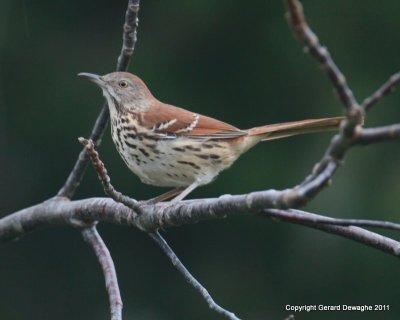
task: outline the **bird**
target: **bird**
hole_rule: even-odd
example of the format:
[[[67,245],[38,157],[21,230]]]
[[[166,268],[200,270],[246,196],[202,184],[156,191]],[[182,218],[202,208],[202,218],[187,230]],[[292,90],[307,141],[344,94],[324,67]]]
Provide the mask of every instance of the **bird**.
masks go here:
[[[344,117],[336,117],[316,119],[311,119],[260,126],[242,130],[222,121],[162,102],[155,98],[146,85],[138,76],[127,72],[113,72],[102,76],[91,73],[82,72],[77,75],[93,82],[101,88],[108,105],[110,117],[112,139],[118,152],[130,170],[139,177],[143,183],[160,187],[172,187],[173,189],[148,201],[154,203],[173,198],[169,203],[173,204],[182,200],[197,187],[208,184],[214,180],[222,170],[229,168],[238,158],[242,154],[260,142],[308,133],[320,132],[337,129]]]

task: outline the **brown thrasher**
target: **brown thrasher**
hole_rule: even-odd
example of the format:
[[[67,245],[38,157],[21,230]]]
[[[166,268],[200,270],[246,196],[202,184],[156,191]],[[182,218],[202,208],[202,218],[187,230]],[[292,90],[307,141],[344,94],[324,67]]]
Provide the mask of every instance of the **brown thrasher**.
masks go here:
[[[135,75],[125,72],[114,72],[103,76],[87,73],[80,73],[79,75],[97,84],[102,90],[104,95],[107,100],[110,113],[112,138],[119,153],[127,165],[144,183],[156,186],[176,188],[156,198],[153,202],[161,201],[177,195],[172,201],[180,201],[198,186],[207,184],[213,181],[221,170],[228,169],[240,155],[261,141],[286,137],[301,134],[331,130],[337,128],[343,118],[339,117],[307,120],[261,126],[245,130],[241,130],[224,122],[161,102],[153,96],[143,81]]]

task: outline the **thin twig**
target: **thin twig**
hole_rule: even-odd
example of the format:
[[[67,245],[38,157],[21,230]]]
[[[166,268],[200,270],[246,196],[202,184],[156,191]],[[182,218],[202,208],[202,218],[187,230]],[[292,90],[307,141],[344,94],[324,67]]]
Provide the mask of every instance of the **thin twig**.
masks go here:
[[[128,6],[125,17],[122,48],[118,60],[116,68],[117,71],[126,71],[133,53],[137,38],[138,16],[139,6],[140,0],[130,0]],[[86,171],[89,162],[89,158],[84,148],[80,153],[66,181],[60,190],[58,191],[57,196],[63,197],[72,198],[75,192],[79,186]],[[107,124],[109,119],[109,113],[107,103],[103,103],[102,107],[93,127],[90,137],[96,146],[99,146]]]
[[[93,227],[86,228],[81,231],[82,235],[84,239],[94,251],[97,258],[102,268],[105,280],[106,288],[108,293],[110,306],[111,320],[122,320],[122,309],[123,305],[120,293],[115,267],[110,253],[98,232],[95,225],[91,226]]]
[[[325,71],[346,110],[346,118],[341,125],[340,132],[333,138],[324,155],[312,172],[299,186],[292,190],[296,192],[295,197],[288,192],[289,196],[294,199],[293,203],[303,205],[313,198],[329,184],[331,178],[343,160],[346,152],[351,146],[355,138],[357,129],[363,122],[364,116],[363,110],[359,105],[354,96],[352,91],[348,85],[344,76],[335,63],[326,47],[321,45],[316,35],[307,24],[301,3],[297,0],[285,0],[287,11],[288,22],[296,36],[304,43],[309,53],[321,64],[323,71]]]
[[[304,223],[321,224],[337,225],[346,226],[373,227],[391,230],[400,230],[400,224],[388,221],[369,220],[363,219],[342,219],[324,216],[318,215],[303,211],[299,210],[291,209],[286,210],[274,209],[266,209],[263,213],[271,213],[271,215],[278,215],[282,216],[282,214],[286,217],[291,217],[292,221],[300,221]]]
[[[321,64],[322,68],[327,74],[337,92],[340,99],[348,111],[357,107],[358,104],[351,90],[347,84],[346,79],[332,59],[330,54],[326,47],[322,46],[319,42],[318,38],[314,32],[308,27],[301,3],[297,0],[285,0],[288,12],[287,16],[289,23],[295,34],[306,46],[310,54]]]
[[[262,211],[266,217],[275,218],[291,223],[298,224],[317,229],[344,237],[372,247],[398,257],[400,256],[400,242],[373,232],[354,226],[343,226],[332,224],[333,225],[327,223],[328,221],[323,219],[328,219],[330,218],[298,210],[267,209],[266,209]],[[317,221],[324,221],[322,222],[315,222]]]
[[[115,190],[115,188],[111,185],[111,181],[104,164],[100,159],[98,153],[95,149],[94,142],[90,139],[88,140],[84,138],[80,137],[78,139],[80,143],[84,146],[97,173],[98,177],[102,184],[105,193],[117,202],[121,203],[136,211],[140,211],[140,207],[139,203],[135,200]]]
[[[139,19],[138,18],[138,14],[140,7],[140,0],[129,0],[128,7],[125,16],[125,22],[123,28],[123,43],[120,55],[118,58],[116,69],[118,71],[124,71],[128,69],[131,57],[134,51],[137,40],[137,32]]]
[[[87,167],[89,163],[89,158],[87,153],[84,148],[79,154],[75,164],[62,188],[58,191],[57,196],[61,197],[72,198],[75,192],[79,186],[81,182],[86,171]],[[104,102],[101,109],[91,133],[90,137],[95,141],[97,145],[100,145],[103,134],[109,119],[109,112],[108,108],[107,103]]]
[[[216,303],[213,299],[209,293],[186,268],[179,259],[161,235],[157,232],[153,233],[149,233],[150,237],[158,244],[171,261],[175,268],[182,274],[186,281],[196,289],[206,301],[210,309],[211,309],[223,315],[229,319],[234,320],[239,320],[239,318],[233,313],[223,308]]]
[[[362,106],[365,111],[367,111],[373,106],[376,104],[387,95],[394,91],[396,87],[400,84],[400,72],[393,74],[379,89],[370,96],[363,101]]]
[[[400,140],[400,124],[394,124],[392,125],[384,126],[380,127],[364,129],[360,132],[354,142],[355,144],[364,145],[380,142],[385,142],[395,140]]]
[[[329,185],[331,178],[335,172],[338,168],[340,163],[337,161],[330,160],[332,161],[327,162],[323,169],[316,174],[309,177],[298,187],[293,189],[294,193],[297,190],[298,203],[290,207],[299,207],[305,205],[309,201],[313,199],[316,195]]]

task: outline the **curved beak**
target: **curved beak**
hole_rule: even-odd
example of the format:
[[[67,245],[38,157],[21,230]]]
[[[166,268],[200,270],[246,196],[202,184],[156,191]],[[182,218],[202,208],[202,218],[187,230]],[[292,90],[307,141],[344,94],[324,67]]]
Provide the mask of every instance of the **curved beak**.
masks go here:
[[[79,73],[78,76],[86,79],[92,82],[93,82],[101,87],[104,86],[104,81],[100,75],[90,73],[82,72],[83,73]]]

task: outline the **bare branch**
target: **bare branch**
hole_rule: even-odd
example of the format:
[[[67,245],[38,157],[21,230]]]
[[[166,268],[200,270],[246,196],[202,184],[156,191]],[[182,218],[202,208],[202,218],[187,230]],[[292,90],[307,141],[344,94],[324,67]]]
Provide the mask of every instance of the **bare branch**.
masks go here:
[[[118,71],[126,71],[128,67],[130,59],[133,53],[137,38],[138,16],[139,6],[140,0],[129,0],[127,11],[126,10],[123,38],[123,43],[116,69]],[[57,196],[62,197],[72,198],[76,190],[79,186],[86,171],[87,166],[89,162],[89,158],[84,148],[80,153],[76,162],[67,179],[62,188],[58,191]],[[109,113],[106,101],[102,106],[101,110],[96,120],[90,136],[96,146],[100,145],[102,137],[109,119]]]
[[[75,201],[70,201],[60,197],[56,197],[36,205],[26,208],[0,219],[0,242],[6,242],[17,238],[24,235],[29,232],[42,228],[51,226],[70,225],[76,227],[76,221],[86,221],[89,223],[98,220],[104,222],[129,225],[133,219],[132,216],[136,214],[124,205],[115,202],[108,198],[92,198]]]
[[[351,147],[356,136],[359,131],[364,118],[364,111],[359,105],[346,81],[344,76],[336,65],[326,47],[322,46],[317,37],[307,24],[301,3],[297,0],[285,0],[288,12],[287,16],[289,23],[297,37],[305,44],[308,51],[321,65],[323,69],[327,74],[346,110],[346,118],[342,123],[340,131],[332,140],[323,157],[316,165],[313,171],[299,186],[294,188],[297,192],[297,204],[303,205],[314,197],[328,185],[332,176],[342,162],[347,151]],[[299,207],[297,205],[287,207]]]
[[[129,0],[128,7],[125,16],[125,22],[123,28],[123,44],[120,55],[117,62],[116,71],[124,71],[128,69],[131,57],[134,51],[137,40],[137,32],[139,19],[138,18],[138,14],[140,7],[140,0]]]
[[[358,104],[351,90],[347,84],[346,79],[332,59],[330,54],[327,49],[320,44],[318,38],[307,24],[301,3],[297,0],[285,0],[288,12],[287,15],[287,19],[295,34],[305,45],[311,55],[320,63],[322,68],[327,74],[337,92],[340,99],[346,108],[348,113],[353,112],[352,110],[358,108]]]
[[[96,171],[104,189],[104,192],[117,202],[119,202],[125,205],[134,210],[139,211],[139,203],[135,200],[115,190],[115,188],[111,185],[111,181],[103,162],[100,159],[98,153],[95,149],[93,141],[90,139],[88,140],[81,137],[78,139],[81,144],[85,146],[85,148]]]
[[[286,210],[268,209],[263,211],[265,212],[266,216],[280,219],[292,223],[299,224],[341,236],[358,242],[398,257],[400,256],[400,242],[373,232],[354,226],[341,226],[332,224],[324,219],[332,219],[333,224],[335,219],[297,210]],[[339,220],[339,224],[343,221]],[[385,226],[381,223],[381,227]]]
[[[227,195],[214,199],[185,200],[174,207],[165,208],[165,203],[150,207],[154,210],[146,210],[139,215],[129,208],[108,198],[95,198],[73,201],[69,201],[64,198],[56,198],[37,205],[19,211],[0,219],[0,242],[6,242],[24,235],[29,232],[45,227],[61,225],[75,225],[75,221],[97,221],[137,227],[143,230],[148,231],[175,226],[224,217],[229,215],[242,214],[252,216],[265,210],[258,206],[262,191],[248,194],[231,196]],[[314,228],[348,238],[353,234],[357,241],[395,256],[400,256],[400,243],[394,240],[360,228],[354,227],[333,226],[329,224],[310,225],[310,220],[330,218],[296,210],[278,210],[268,209],[268,215],[274,214],[276,218]],[[302,216],[297,213],[301,212]]]
[[[370,96],[363,101],[362,106],[365,111],[367,111],[387,95],[394,91],[396,87],[400,84],[400,72],[393,74],[379,89]]]
[[[58,191],[57,196],[61,196],[69,198],[72,198],[76,190],[79,186],[86,171],[89,161],[88,155],[84,149],[79,153],[77,160],[66,181],[62,188]],[[95,123],[90,136],[96,143],[98,146],[101,142],[101,139],[104,133],[104,131],[109,119],[109,114],[108,107],[106,102],[104,102]]]
[[[380,142],[383,142],[395,140],[400,140],[400,123],[391,125],[374,128],[363,129],[358,135],[354,143],[356,144],[363,145]]]
[[[206,301],[210,309],[211,309],[223,315],[229,319],[234,320],[239,320],[239,318],[233,313],[223,308],[216,303],[211,296],[207,290],[199,282],[187,269],[182,263],[161,235],[157,232],[153,233],[149,233],[150,237],[160,246],[163,251],[168,257],[176,269],[182,274],[186,281],[196,289]]]
[[[97,258],[102,268],[105,280],[106,288],[108,293],[110,306],[111,320],[122,320],[122,309],[123,305],[120,293],[115,267],[110,253],[98,232],[95,225],[91,226],[93,227],[86,228],[81,231],[82,235],[84,239],[94,251]]]
[[[330,180],[334,173],[337,169],[340,163],[339,161],[335,161],[332,157],[326,164],[323,169],[313,176],[307,177],[305,181],[298,187],[293,189],[294,192],[297,188],[297,197],[299,201],[295,206],[289,206],[292,207],[299,207],[306,204],[307,202],[311,200],[320,192],[330,184]]]
[[[368,220],[362,219],[341,219],[318,215],[303,211],[299,210],[291,209],[286,210],[278,209],[267,209],[263,212],[271,215],[272,217],[280,218],[284,216],[293,221],[300,221],[305,223],[309,222],[311,224],[322,224],[327,225],[346,226],[373,227],[392,230],[400,230],[400,224],[387,221]],[[277,213],[279,217],[275,216]]]

